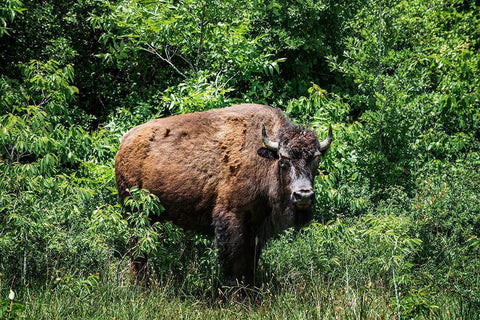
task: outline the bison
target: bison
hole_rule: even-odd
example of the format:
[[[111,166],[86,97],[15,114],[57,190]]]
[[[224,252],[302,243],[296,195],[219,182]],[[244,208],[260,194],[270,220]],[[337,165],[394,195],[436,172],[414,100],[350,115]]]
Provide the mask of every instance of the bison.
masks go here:
[[[149,121],[132,129],[123,137],[115,162],[116,181],[121,202],[129,195],[128,189],[134,186],[145,189],[158,196],[166,211],[159,216],[151,219],[168,220],[185,229],[191,229],[216,237],[218,257],[223,274],[229,282],[242,281],[251,285],[262,245],[275,233],[289,227],[301,228],[312,219],[312,206],[315,200],[313,184],[318,171],[319,160],[328,150],[333,139],[330,126],[326,140],[319,142],[315,132],[293,123],[278,109],[263,105],[243,104],[226,108],[173,116]]]

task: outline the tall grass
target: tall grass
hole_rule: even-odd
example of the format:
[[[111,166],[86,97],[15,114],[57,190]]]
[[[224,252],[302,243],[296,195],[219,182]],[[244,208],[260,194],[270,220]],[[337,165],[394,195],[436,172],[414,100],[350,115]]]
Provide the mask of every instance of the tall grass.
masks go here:
[[[149,288],[134,284],[128,278],[128,264],[125,260],[117,275],[117,261],[107,265],[100,274],[58,277],[43,286],[34,285],[16,289],[16,300],[24,305],[15,315],[30,319],[277,319],[419,319],[476,319],[480,310],[474,299],[464,296],[460,284],[439,286],[442,282],[438,270],[422,270],[412,263],[423,244],[411,237],[413,221],[403,214],[393,215],[378,211],[376,216],[370,215],[354,220],[338,221],[325,225],[313,224],[296,235],[291,229],[273,240],[264,251],[257,276],[259,287],[250,288],[222,286],[215,270],[207,277],[199,273],[192,273],[191,266],[184,266],[188,275],[182,275],[158,269]],[[8,296],[9,290],[8,284],[4,282],[0,284],[0,301]],[[426,275],[435,273],[438,278],[429,280]],[[198,261],[192,261],[191,265],[197,265]]]
[[[366,319],[392,319],[397,317],[396,309],[392,304],[392,293],[378,284],[367,287],[354,285],[348,288],[344,284],[344,279],[331,279],[326,281],[317,276],[308,281],[296,283],[292,282],[273,287],[269,282],[255,290],[244,289],[252,294],[247,297],[234,295],[213,297],[206,295],[190,295],[186,293],[179,295],[174,288],[165,284],[158,284],[146,289],[135,285],[117,286],[113,281],[103,280],[96,284],[86,296],[60,287],[43,289],[26,289],[24,293],[25,309],[22,316],[28,319],[203,319]],[[458,299],[445,295],[437,297],[438,309],[428,314],[417,314],[407,318],[424,319],[472,319],[476,317],[475,310],[466,308],[465,303]],[[223,288],[224,291],[235,291],[239,288]]]

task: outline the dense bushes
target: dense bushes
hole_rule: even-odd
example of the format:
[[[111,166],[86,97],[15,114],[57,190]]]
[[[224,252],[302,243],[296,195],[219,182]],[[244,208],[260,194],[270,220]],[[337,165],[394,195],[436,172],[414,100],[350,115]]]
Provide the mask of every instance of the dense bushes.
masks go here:
[[[269,244],[262,258],[258,277],[264,285],[258,290],[272,314],[284,307],[323,315],[350,317],[389,317],[398,313],[414,317],[475,315],[480,308],[479,286],[480,248],[480,148],[479,11],[472,1],[301,1],[183,1],[177,2],[73,0],[48,2],[7,0],[0,8],[0,316],[12,311],[7,289],[14,288],[20,301],[30,293],[19,288],[27,284],[35,290],[45,285],[52,293],[84,301],[96,296],[103,286],[126,285],[128,255],[156,254],[152,261],[153,281],[171,287],[160,296],[220,297],[214,245],[198,234],[184,233],[171,224],[150,226],[144,215],[158,204],[149,194],[137,189],[132,199],[145,213],[126,221],[117,200],[112,162],[121,137],[129,128],[152,118],[219,107],[245,101],[271,104],[282,108],[295,121],[311,126],[324,136],[330,122],[334,129],[334,144],[321,165],[322,176],[317,177],[315,223],[296,234],[290,229]],[[19,311],[38,312],[38,307],[18,304]],[[129,248],[132,237],[140,241],[137,247]],[[301,298],[304,305],[292,303]]]

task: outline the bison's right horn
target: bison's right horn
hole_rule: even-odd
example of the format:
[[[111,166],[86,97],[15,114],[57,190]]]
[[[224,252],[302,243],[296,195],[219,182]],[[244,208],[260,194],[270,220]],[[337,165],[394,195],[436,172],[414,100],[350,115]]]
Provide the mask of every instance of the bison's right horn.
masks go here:
[[[262,134],[263,140],[265,147],[273,151],[278,151],[279,147],[279,146],[278,142],[276,142],[270,141],[266,134],[265,125],[262,125]]]
[[[327,138],[324,141],[320,142],[320,148],[319,146],[320,151],[324,151],[328,149],[329,148],[331,144],[333,139],[332,131],[332,127],[330,124],[329,127]]]

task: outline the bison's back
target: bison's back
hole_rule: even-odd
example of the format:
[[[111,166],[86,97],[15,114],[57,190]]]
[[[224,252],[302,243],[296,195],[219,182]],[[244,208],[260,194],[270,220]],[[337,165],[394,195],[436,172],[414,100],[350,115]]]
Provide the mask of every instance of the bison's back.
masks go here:
[[[211,233],[212,210],[221,198],[229,198],[235,191],[228,188],[238,188],[245,202],[251,203],[257,188],[252,185],[265,166],[267,160],[256,156],[256,150],[262,146],[261,125],[265,124],[273,137],[285,119],[281,112],[270,107],[258,105],[238,105],[227,108],[211,110],[204,112],[174,116],[150,121],[131,130],[124,136],[115,161],[116,178],[121,200],[128,195],[127,189],[136,186],[148,190],[157,195],[166,209],[163,217],[173,221],[183,227]],[[242,199],[238,198],[235,206],[241,205]],[[251,179],[247,183],[243,183],[247,179]]]

